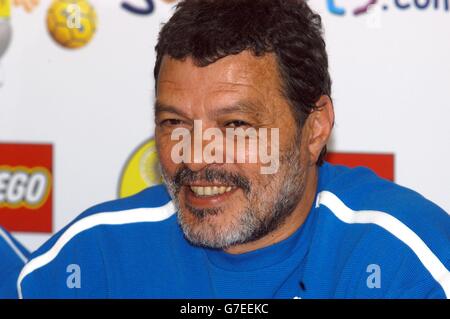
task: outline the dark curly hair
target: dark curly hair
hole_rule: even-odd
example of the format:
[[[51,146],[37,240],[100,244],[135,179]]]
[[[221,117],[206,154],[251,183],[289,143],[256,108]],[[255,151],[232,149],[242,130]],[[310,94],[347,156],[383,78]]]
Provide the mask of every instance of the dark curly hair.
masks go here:
[[[320,16],[312,11],[304,0],[182,0],[177,6],[174,14],[161,30],[156,48],[157,56],[154,71],[156,87],[162,59],[166,55],[178,60],[183,60],[187,57],[191,57],[197,66],[206,66],[226,56],[238,54],[247,49],[256,56],[261,56],[267,53],[274,53],[282,81],[282,93],[288,101],[298,124],[298,132],[300,132],[309,114],[316,109],[316,103],[322,95],[331,96],[331,81],[328,69],[328,58],[322,32],[322,24]],[[318,165],[322,164],[326,151],[325,146],[318,159]]]

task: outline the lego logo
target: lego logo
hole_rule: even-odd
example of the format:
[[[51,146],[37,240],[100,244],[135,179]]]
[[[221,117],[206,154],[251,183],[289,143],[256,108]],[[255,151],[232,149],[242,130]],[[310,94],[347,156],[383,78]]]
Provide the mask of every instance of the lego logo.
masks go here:
[[[40,167],[36,167],[31,169],[23,167],[0,166],[0,207],[14,208],[25,207],[31,209],[36,209],[42,206],[47,201],[51,186],[51,175],[47,169]]]

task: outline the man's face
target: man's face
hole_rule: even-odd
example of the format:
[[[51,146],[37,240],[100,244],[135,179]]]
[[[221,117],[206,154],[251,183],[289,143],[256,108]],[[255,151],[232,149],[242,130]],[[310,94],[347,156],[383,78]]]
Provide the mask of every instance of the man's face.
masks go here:
[[[292,212],[302,197],[304,192],[306,159],[297,126],[287,101],[281,94],[281,84],[274,56],[270,54],[260,57],[255,57],[246,51],[236,55],[226,57],[205,67],[197,67],[190,58],[180,61],[164,56],[159,75],[155,117],[156,125],[156,139],[162,172],[168,189],[178,208],[178,220],[188,240],[197,245],[215,248],[224,248],[260,239],[278,227]],[[250,152],[248,147],[244,149],[234,148],[235,157],[243,151],[246,162],[225,160],[229,153],[224,154],[224,161],[211,163],[188,161],[178,164],[173,158],[173,148],[179,141],[172,138],[173,130],[183,128],[194,134],[194,120],[201,120],[202,130],[217,128],[224,132],[231,128],[253,128],[257,130],[265,128],[269,131],[267,142],[268,153],[278,147],[279,153],[279,169],[273,174],[261,174],[261,161],[249,163]],[[271,129],[279,129],[279,140],[275,144],[271,138]],[[246,137],[247,146],[251,137]],[[224,144],[230,141],[224,138]]]

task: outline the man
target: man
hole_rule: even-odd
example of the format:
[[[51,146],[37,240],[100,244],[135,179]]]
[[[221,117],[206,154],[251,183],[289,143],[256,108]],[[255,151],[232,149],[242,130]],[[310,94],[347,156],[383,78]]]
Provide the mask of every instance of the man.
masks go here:
[[[0,226],[0,299],[11,298],[15,299],[18,297],[17,293],[16,284],[19,273],[22,268],[27,261],[29,256],[29,252],[13,237],[4,229]]]
[[[157,44],[155,123],[156,143],[166,186],[152,187],[132,197],[102,204],[89,209],[39,249],[22,271],[18,281],[19,294],[26,298],[52,297],[157,298],[445,298],[450,296],[449,251],[450,220],[445,212],[418,194],[377,177],[367,168],[350,169],[322,162],[334,121],[328,63],[320,18],[302,0],[186,0],[180,2],[174,15],[162,30]]]

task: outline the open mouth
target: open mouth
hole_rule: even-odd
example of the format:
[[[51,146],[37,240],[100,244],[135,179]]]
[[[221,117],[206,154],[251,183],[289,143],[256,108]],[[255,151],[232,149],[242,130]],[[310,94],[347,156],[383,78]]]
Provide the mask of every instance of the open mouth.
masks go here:
[[[185,193],[185,197],[188,204],[194,207],[203,208],[207,208],[216,207],[222,204],[230,198],[239,188],[235,186],[214,184],[206,185],[199,184],[192,185],[184,185]]]
[[[226,193],[231,192],[233,188],[232,186],[190,186],[190,190],[198,196],[211,196],[220,195]]]

